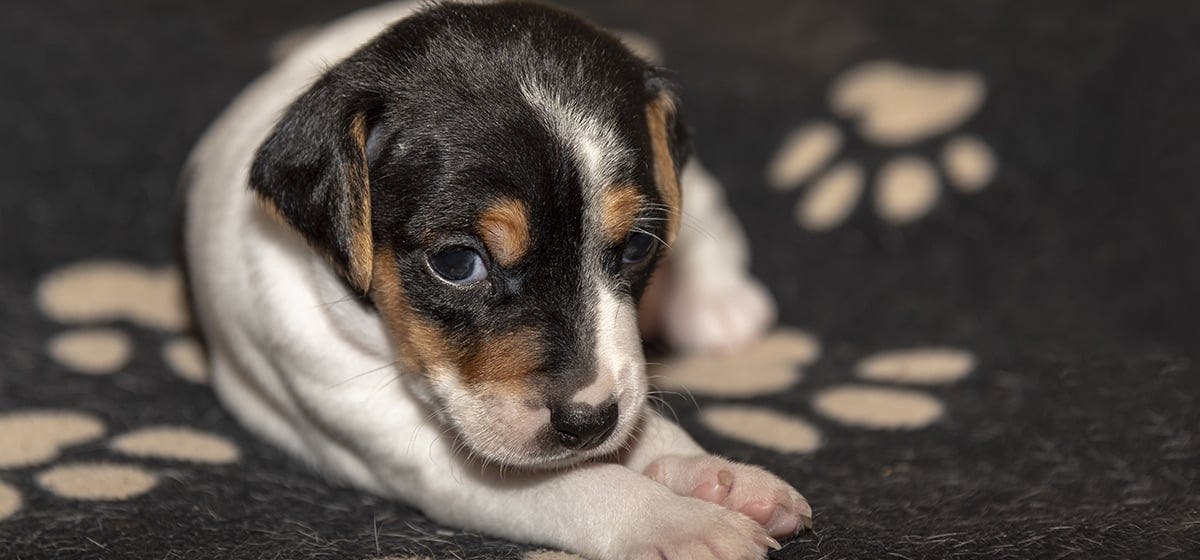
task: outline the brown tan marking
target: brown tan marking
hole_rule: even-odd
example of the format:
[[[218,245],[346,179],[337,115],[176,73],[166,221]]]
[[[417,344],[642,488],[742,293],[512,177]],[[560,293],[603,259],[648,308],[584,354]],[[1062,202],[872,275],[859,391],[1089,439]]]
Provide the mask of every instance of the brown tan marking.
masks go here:
[[[376,253],[371,289],[372,299],[383,317],[396,343],[398,358],[407,371],[426,373],[434,369],[444,369],[457,363],[459,357],[452,349],[444,334],[438,326],[425,319],[412,308],[403,287],[393,252],[389,249],[383,248]]]
[[[527,208],[523,202],[508,197],[494,203],[482,213],[479,219],[477,231],[490,251],[493,258],[502,266],[509,266],[520,260],[528,249],[530,237]]]
[[[543,346],[541,332],[531,328],[522,328],[497,336],[478,345],[474,353],[463,365],[463,378],[466,383],[471,384],[485,383],[509,385],[521,385],[529,374],[541,366]]]
[[[383,317],[396,343],[398,358],[406,371],[429,373],[434,370],[458,370],[463,380],[470,385],[483,383],[506,386],[520,386],[531,372],[541,367],[543,346],[541,333],[535,329],[523,328],[486,340],[477,345],[470,354],[456,349],[447,339],[442,329],[412,308],[403,287],[392,250],[383,247],[376,254],[371,292],[372,299]]]
[[[256,198],[259,202],[260,206],[270,219],[277,224],[287,228],[292,229],[293,227],[272,199],[268,198],[266,195],[259,192]]]
[[[365,116],[361,113],[354,115],[349,132],[358,149],[358,156],[352,163],[348,163],[345,170],[349,197],[347,211],[352,212],[348,220],[351,225],[351,232],[348,276],[352,284],[365,293],[370,289],[371,284],[373,257],[373,249],[371,219],[371,201],[366,150],[366,143],[368,133]]]
[[[643,198],[634,187],[626,185],[615,185],[607,188],[601,195],[601,228],[605,236],[614,244],[619,244],[627,238],[638,216],[643,202]]]
[[[675,113],[674,101],[665,93],[648,104],[645,110],[652,151],[655,181],[664,203],[670,209],[667,216],[665,241],[667,245],[673,244],[679,225],[679,218],[681,210],[682,195],[675,164],[671,154],[667,131],[667,118]]]

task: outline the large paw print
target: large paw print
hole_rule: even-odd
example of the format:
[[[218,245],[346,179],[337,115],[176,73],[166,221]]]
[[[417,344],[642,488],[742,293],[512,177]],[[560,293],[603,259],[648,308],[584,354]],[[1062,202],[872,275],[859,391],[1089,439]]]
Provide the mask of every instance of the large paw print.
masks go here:
[[[240,453],[235,445],[223,438],[187,427],[171,426],[152,426],[130,431],[108,440],[106,447],[121,460],[54,462],[75,447],[96,442],[106,434],[107,429],[103,421],[93,415],[77,411],[37,409],[0,413],[0,474],[17,479],[27,469],[39,469],[33,476],[34,486],[59,498],[86,501],[120,501],[129,500],[150,492],[160,483],[161,477],[152,468],[138,464],[128,459],[148,459],[211,465],[228,464],[237,461]],[[15,485],[0,479],[0,521],[19,514],[23,506],[22,494]]]
[[[858,137],[872,147],[903,151],[888,154],[886,162],[874,173],[873,210],[887,223],[904,224],[916,221],[932,210],[940,197],[942,176],[949,185],[965,195],[979,192],[988,186],[996,172],[996,160],[987,144],[979,137],[966,133],[949,134],[971,118],[982,106],[987,90],[979,74],[918,68],[887,60],[863,63],[841,74],[830,88],[828,101],[833,114],[853,124]],[[809,185],[795,207],[795,219],[805,229],[818,232],[835,229],[852,214],[865,192],[869,172],[858,160],[837,157],[847,139],[839,125],[824,119],[802,125],[785,139],[766,171],[769,185],[783,191]],[[940,152],[938,165],[913,150],[920,143],[935,141]]]
[[[43,313],[61,323],[80,326],[55,335],[47,344],[47,352],[56,361],[73,371],[89,375],[106,375],[118,372],[128,363],[134,352],[130,336],[123,330],[101,324],[123,322],[172,335],[163,344],[160,354],[165,364],[179,376],[192,382],[203,383],[207,378],[206,366],[199,345],[191,338],[182,334],[189,322],[180,275],[175,268],[151,268],[136,264],[117,261],[88,261],[67,266],[48,274],[38,286],[36,298]]]
[[[945,414],[944,404],[931,394],[910,387],[947,384],[961,379],[974,369],[976,360],[968,351],[944,347],[922,347],[879,352],[861,359],[853,366],[856,379],[817,389],[811,397],[812,410],[824,418],[853,428],[879,430],[912,430],[930,425]],[[814,337],[801,331],[784,329],[739,352],[717,358],[685,358],[660,366],[655,373],[654,382],[657,387],[728,399],[756,397],[789,390],[804,380],[803,368],[818,361],[821,347]],[[784,453],[809,453],[820,448],[825,438],[812,422],[789,411],[747,403],[703,406],[700,411],[700,421],[720,436]]]

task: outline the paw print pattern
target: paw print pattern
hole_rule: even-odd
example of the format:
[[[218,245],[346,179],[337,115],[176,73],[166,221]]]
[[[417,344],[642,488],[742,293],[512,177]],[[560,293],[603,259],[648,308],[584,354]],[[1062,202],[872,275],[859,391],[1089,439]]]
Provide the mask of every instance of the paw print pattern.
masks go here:
[[[153,469],[125,461],[97,461],[54,463],[72,447],[96,442],[106,434],[106,425],[97,416],[77,411],[55,410],[24,410],[0,414],[0,473],[31,468],[43,468],[32,477],[37,487],[57,497],[85,501],[124,501],[146,494],[159,485],[161,478]],[[235,463],[240,457],[239,449],[224,438],[189,428],[174,426],[152,426],[131,431],[111,439],[106,446],[116,455],[136,459],[154,459],[213,465]],[[18,488],[0,480],[0,521],[19,513],[24,502]]]
[[[751,397],[780,392],[802,380],[802,367],[813,363],[820,356],[820,344],[814,337],[802,331],[790,329],[780,329],[736,353],[716,356],[704,354],[676,358],[665,371],[651,371],[652,380],[659,389],[676,389],[699,393],[739,397]],[[753,369],[753,377],[741,377],[729,374],[730,370]]]
[[[105,429],[102,423],[91,415],[69,411],[40,410],[7,415],[0,417],[0,469],[25,467],[52,461],[60,455],[61,449],[96,439],[104,434]]]
[[[856,380],[818,389],[812,397],[812,408],[820,417],[854,428],[881,430],[912,430],[930,425],[945,413],[944,404],[930,393],[911,388],[898,388],[893,385],[930,386],[952,383],[968,375],[976,366],[976,358],[968,351],[944,347],[918,347],[877,353],[859,360],[854,368]],[[684,358],[661,366],[653,379],[657,387],[726,399],[752,397],[789,390],[804,380],[803,368],[816,362],[820,356],[820,347],[815,338],[801,331],[784,329],[745,349],[717,359]],[[783,453],[809,453],[820,448],[825,438],[812,422],[789,412],[747,403],[733,403],[701,407],[699,418],[706,427],[724,437]]]
[[[23,503],[21,495],[15,488],[0,480],[0,522],[12,515],[22,507]]]
[[[203,383],[207,378],[207,369],[199,345],[191,338],[181,334],[189,322],[184,299],[181,277],[175,268],[151,268],[136,264],[116,261],[89,261],[64,267],[47,275],[38,286],[36,299],[43,313],[61,323],[84,326],[58,333],[47,343],[47,353],[57,362],[76,372],[89,375],[108,375],[120,371],[132,357],[133,344],[128,333],[114,327],[96,327],[97,324],[123,321],[158,332],[172,333],[173,337],[164,344],[161,353],[164,363],[179,376],[192,382]]]
[[[942,179],[961,193],[974,194],[986,188],[996,173],[996,159],[985,141],[968,133],[949,134],[976,114],[986,98],[984,79],[974,72],[951,72],[910,66],[885,60],[859,64],[840,75],[831,87],[828,102],[834,115],[853,124],[855,134],[869,145],[899,152],[890,154],[886,162],[874,172],[873,209],[885,222],[899,225],[913,222],[925,216],[936,204],[942,192]],[[856,159],[837,157],[847,138],[839,124],[823,120],[804,124],[786,137],[769,165],[766,179],[773,188],[787,191],[808,184],[794,211],[798,224],[809,231],[820,232],[836,229],[853,213],[867,189],[868,171]],[[911,151],[917,144],[929,141],[940,142],[938,162]]]

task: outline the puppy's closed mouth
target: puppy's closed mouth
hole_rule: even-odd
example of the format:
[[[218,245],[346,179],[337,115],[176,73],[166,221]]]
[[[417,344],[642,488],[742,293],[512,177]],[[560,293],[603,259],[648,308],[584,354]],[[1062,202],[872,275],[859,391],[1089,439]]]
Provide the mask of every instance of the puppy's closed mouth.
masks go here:
[[[577,399],[552,405],[541,399],[531,399],[506,393],[505,388],[487,387],[467,388],[451,377],[410,378],[410,382],[435,411],[440,422],[452,431],[456,450],[487,464],[536,469],[554,469],[610,455],[622,448],[641,420],[647,393],[644,381],[639,375],[615,380],[621,386],[596,405],[584,400],[598,391],[593,386],[575,393]]]

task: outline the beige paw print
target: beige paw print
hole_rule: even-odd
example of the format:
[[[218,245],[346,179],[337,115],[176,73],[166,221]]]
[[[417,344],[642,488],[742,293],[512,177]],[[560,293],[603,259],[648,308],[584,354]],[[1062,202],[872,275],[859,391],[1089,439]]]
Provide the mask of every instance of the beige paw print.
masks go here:
[[[180,274],[174,267],[152,268],[120,261],[89,261],[66,266],[51,273],[42,279],[37,289],[36,300],[42,312],[59,323],[79,326],[55,335],[47,344],[47,353],[57,362],[76,372],[89,375],[108,375],[120,371],[133,356],[133,343],[128,333],[118,328],[95,326],[99,324],[123,321],[158,332],[170,333],[172,337],[165,342],[160,353],[162,359],[176,374],[192,382],[203,383],[207,378],[207,370],[202,353],[196,341],[182,333],[189,323]]]
[[[0,472],[20,469],[39,468],[33,479],[37,487],[61,498],[85,501],[125,501],[145,494],[159,485],[160,477],[152,468],[125,461],[98,461],[54,463],[69,448],[84,444],[92,444],[104,437],[107,430],[105,424],[94,415],[76,411],[39,409],[0,413]],[[185,427],[171,426],[152,426],[128,432],[108,440],[107,447],[115,454],[133,459],[152,459],[187,462],[195,464],[226,464],[238,461],[239,449],[222,437]],[[0,480],[0,521],[19,513],[24,504],[20,491],[14,486]]]
[[[834,115],[853,123],[856,136],[877,147],[895,151],[881,167],[874,171],[873,210],[886,222],[899,225],[917,221],[933,209],[942,193],[942,176],[953,189],[965,194],[979,193],[991,183],[997,168],[995,157],[986,142],[974,135],[954,131],[972,117],[983,104],[987,92],[983,78],[974,72],[954,72],[908,66],[894,61],[883,60],[859,64],[840,75],[831,86],[828,102]],[[846,140],[842,128],[832,122],[821,120],[802,125],[786,138],[767,168],[768,183],[777,190],[792,190],[808,184],[794,211],[797,223],[809,231],[820,232],[835,229],[852,214],[867,190],[868,171],[859,161],[838,155]],[[917,143],[936,140],[939,152],[938,163],[909,150]]]
[[[916,347],[875,353],[858,361],[854,368],[854,380],[815,389],[811,398],[812,409],[824,418],[852,428],[879,430],[912,430],[930,425],[945,414],[945,405],[932,394],[912,387],[950,384],[968,375],[976,365],[976,358],[965,350],[943,347]],[[804,369],[820,358],[820,345],[814,337],[802,331],[785,329],[774,332],[763,340],[736,353],[717,358],[684,358],[659,367],[652,381],[660,388],[729,399],[756,397],[788,390],[804,382]],[[725,437],[783,453],[808,453],[819,449],[825,440],[823,434],[811,421],[789,411],[746,403],[707,405],[700,410],[700,421],[712,431]]]

